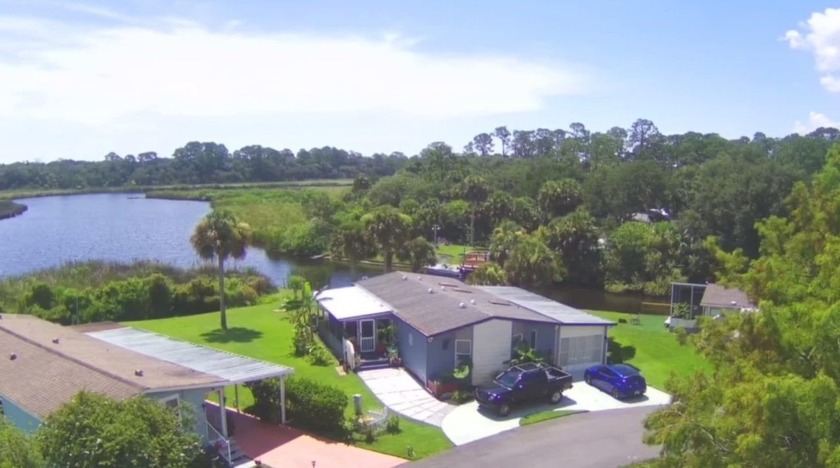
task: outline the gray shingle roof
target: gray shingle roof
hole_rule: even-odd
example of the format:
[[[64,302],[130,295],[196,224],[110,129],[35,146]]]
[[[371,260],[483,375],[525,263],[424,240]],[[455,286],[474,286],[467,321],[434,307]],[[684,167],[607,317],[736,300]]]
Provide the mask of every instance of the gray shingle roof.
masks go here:
[[[466,285],[459,281],[444,277],[411,273],[392,272],[387,274],[363,280],[356,284],[390,305],[396,316],[408,323],[421,332],[429,336],[452,330],[494,318],[557,324],[564,323],[554,317],[502,297],[484,288]],[[611,323],[579,311],[577,312],[591,319],[590,323]],[[510,288],[521,293],[532,294],[519,288]],[[547,299],[542,298],[565,308],[572,309]]]
[[[754,308],[755,304],[749,299],[746,293],[736,288],[728,288],[721,285],[713,284],[707,285],[700,303],[701,306],[717,307],[732,308],[730,307],[745,308]]]
[[[90,337],[79,331],[25,315],[2,314],[0,321],[0,394],[42,419],[83,390],[100,393],[116,399],[122,399],[157,389],[202,386],[212,387],[224,382],[220,378],[133,352]],[[135,375],[135,370],[143,370],[143,376]],[[17,356],[10,360],[12,352]]]

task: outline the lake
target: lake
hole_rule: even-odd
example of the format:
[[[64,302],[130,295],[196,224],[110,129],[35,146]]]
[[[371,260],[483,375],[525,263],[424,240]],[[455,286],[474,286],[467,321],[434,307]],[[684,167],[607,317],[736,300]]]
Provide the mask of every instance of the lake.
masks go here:
[[[0,278],[22,275],[72,261],[100,260],[126,262],[137,260],[155,260],[185,268],[200,265],[200,261],[188,240],[195,226],[210,210],[210,203],[195,201],[146,199],[143,194],[110,193],[18,199],[30,208],[20,216],[0,221]],[[305,276],[316,289],[327,285],[333,287],[347,285],[351,279],[347,265],[323,261],[313,262],[270,257],[260,248],[249,248],[246,259],[230,263],[235,267],[252,267],[268,277],[276,286],[284,286],[291,273]],[[647,298],[642,296],[611,294],[591,289],[563,287],[545,293],[558,301],[581,308],[636,312],[644,311],[643,302],[663,302],[663,298]],[[381,268],[359,269],[358,274],[376,275]]]

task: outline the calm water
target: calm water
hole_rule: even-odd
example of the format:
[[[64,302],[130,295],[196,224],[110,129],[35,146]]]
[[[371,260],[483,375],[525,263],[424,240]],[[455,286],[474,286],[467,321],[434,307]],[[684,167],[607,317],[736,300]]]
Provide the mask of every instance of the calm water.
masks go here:
[[[128,262],[139,259],[161,261],[181,267],[192,267],[201,263],[190,245],[189,238],[194,227],[210,209],[209,203],[204,202],[145,199],[142,194],[94,194],[24,199],[19,200],[30,208],[23,216],[0,221],[0,278],[25,274],[71,261],[94,260],[106,260]],[[252,267],[266,275],[276,284],[282,286],[291,273],[303,274],[319,287],[329,283],[333,285],[349,281],[349,271],[341,265],[323,263],[307,265],[283,259],[271,259],[262,249],[250,248],[245,260],[233,262],[236,267]]]
[[[102,260],[129,262],[136,260],[156,260],[186,268],[201,264],[190,245],[189,238],[196,224],[211,208],[206,202],[145,199],[142,194],[94,194],[21,199],[30,209],[21,216],[0,221],[0,278],[25,274],[71,261]],[[270,258],[262,249],[250,248],[244,260],[231,263],[236,267],[253,267],[270,278],[275,285],[283,286],[290,274],[298,274],[308,279],[315,288],[348,285],[351,279],[349,269],[341,264]],[[608,293],[585,288],[563,287],[544,293],[554,299],[579,308],[632,312],[656,312],[659,308],[648,304],[664,302],[668,299]],[[356,274],[372,276],[381,272],[380,268],[359,269]]]

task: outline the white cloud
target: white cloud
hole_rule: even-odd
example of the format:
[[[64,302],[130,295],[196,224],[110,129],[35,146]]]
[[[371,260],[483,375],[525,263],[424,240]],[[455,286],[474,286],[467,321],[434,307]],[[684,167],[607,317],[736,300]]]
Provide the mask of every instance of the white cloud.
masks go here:
[[[827,127],[840,128],[840,123],[834,121],[824,114],[812,111],[810,111],[807,122],[804,123],[797,120],[794,126],[794,132],[801,134],[806,134],[820,127]]]
[[[94,126],[139,114],[175,117],[209,117],[232,118],[243,115],[290,116],[306,113],[390,113],[422,119],[441,119],[495,115],[540,110],[551,96],[585,92],[585,75],[563,64],[497,55],[458,55],[423,52],[416,43],[397,36],[379,38],[308,34],[243,32],[238,26],[214,30],[186,21],[168,21],[155,27],[128,25],[90,30],[31,18],[0,17],[0,43],[15,44],[15,48],[0,46],[0,118],[57,120]]]
[[[784,38],[792,49],[807,51],[813,53],[815,60],[815,68],[822,73],[820,82],[829,92],[840,92],[840,81],[831,73],[840,70],[840,8],[828,8],[823,12],[814,12],[807,21],[800,23],[799,28],[787,31]]]

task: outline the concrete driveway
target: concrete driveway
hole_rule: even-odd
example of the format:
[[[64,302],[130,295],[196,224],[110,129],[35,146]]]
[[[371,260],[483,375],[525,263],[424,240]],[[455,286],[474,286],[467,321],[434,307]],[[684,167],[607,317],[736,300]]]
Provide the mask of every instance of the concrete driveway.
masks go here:
[[[409,468],[443,468],[467,466],[488,468],[526,466],[530,468],[555,468],[560,466],[575,468],[606,468],[622,466],[657,457],[660,448],[643,445],[643,419],[656,408],[652,406],[640,406],[627,409],[591,412],[539,423],[497,435],[455,448],[440,455],[412,463]]]
[[[581,381],[574,383],[573,388],[565,392],[563,401],[559,405],[541,404],[529,404],[518,407],[507,417],[501,417],[492,412],[479,407],[477,403],[473,402],[459,406],[444,417],[441,426],[447,437],[456,445],[461,445],[498,434],[519,427],[521,417],[536,413],[555,410],[568,410],[594,412],[599,411],[666,405],[670,403],[670,395],[654,388],[648,387],[646,395],[638,398],[623,400],[617,400],[605,393]]]

